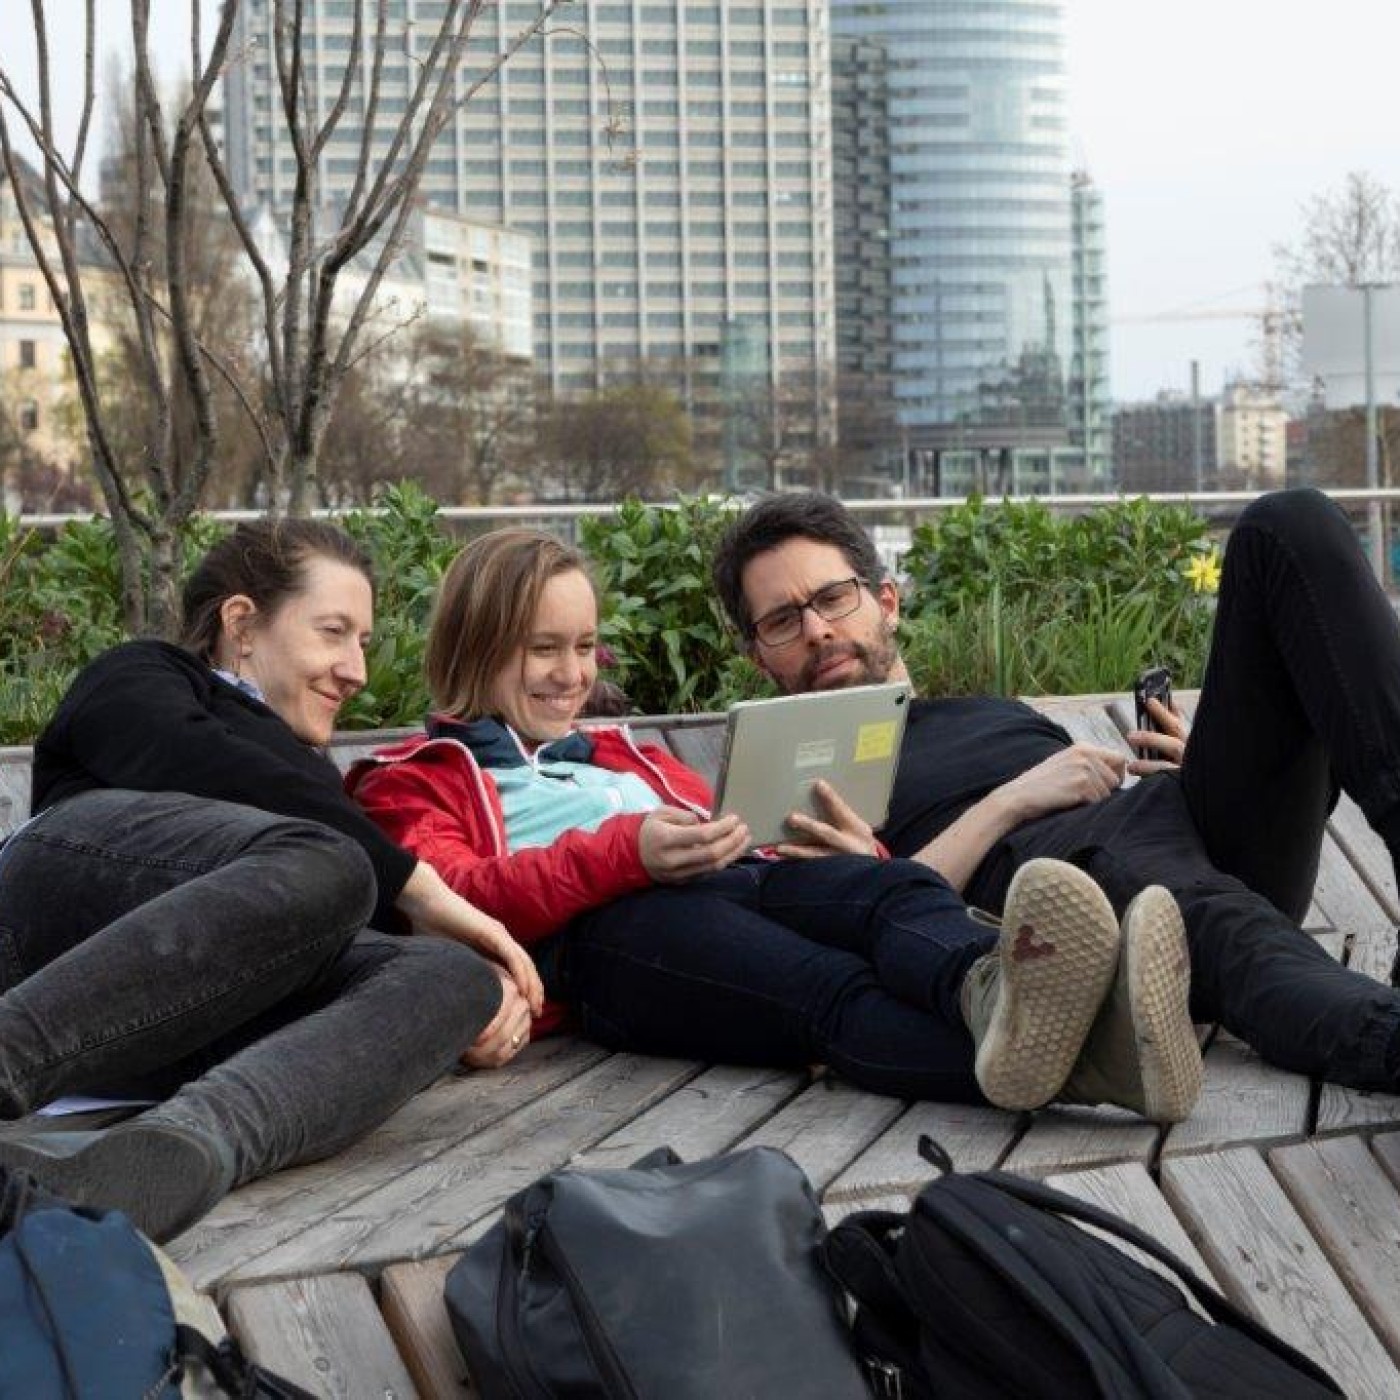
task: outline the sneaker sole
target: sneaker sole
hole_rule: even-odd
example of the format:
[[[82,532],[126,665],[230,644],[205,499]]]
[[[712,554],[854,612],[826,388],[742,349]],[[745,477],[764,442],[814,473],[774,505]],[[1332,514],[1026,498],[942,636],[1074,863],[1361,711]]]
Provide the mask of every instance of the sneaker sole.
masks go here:
[[[1203,1079],[1202,1059],[1189,1011],[1190,966],[1188,946],[1177,901],[1164,888],[1153,886],[1143,891],[1131,901],[1123,921],[1123,952],[1129,1000],[1143,1088],[1144,1116],[1156,1122],[1173,1123],[1186,1119],[1200,1095]]]
[[[0,1165],[28,1171],[42,1187],[76,1205],[122,1212],[156,1244],[169,1240],[202,1218],[232,1188],[232,1165],[221,1160],[213,1145],[203,1138],[165,1124],[123,1127],[99,1132],[50,1132],[36,1135],[27,1141],[12,1137],[0,1142]]]
[[[978,1048],[975,1071],[984,1096],[996,1106],[1017,1110],[1037,1109],[1053,1099],[1067,1080],[1117,968],[1122,933],[1109,901],[1094,881],[1076,867],[1056,860],[1032,859],[1016,873],[1008,890],[1000,943],[1001,977],[996,1009]]]

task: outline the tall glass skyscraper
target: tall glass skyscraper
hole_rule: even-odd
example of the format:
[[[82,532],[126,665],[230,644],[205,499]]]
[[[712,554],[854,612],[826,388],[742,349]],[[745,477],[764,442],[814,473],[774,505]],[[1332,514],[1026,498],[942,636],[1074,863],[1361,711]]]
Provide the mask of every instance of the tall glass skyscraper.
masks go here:
[[[888,285],[892,392],[904,453],[919,466],[916,487],[954,490],[974,483],[993,489],[1043,489],[1084,473],[1083,450],[1071,445],[1067,388],[1072,362],[1074,306],[1072,172],[1067,122],[1063,6],[1060,0],[831,0],[838,93],[844,55],[860,52],[861,66],[844,84],[879,81],[884,91],[865,97],[887,110]],[[871,170],[858,185],[835,188],[838,241],[847,220],[869,214]],[[853,294],[840,281],[858,270],[838,265],[838,298],[844,306]],[[884,63],[871,62],[871,45],[884,49]]]

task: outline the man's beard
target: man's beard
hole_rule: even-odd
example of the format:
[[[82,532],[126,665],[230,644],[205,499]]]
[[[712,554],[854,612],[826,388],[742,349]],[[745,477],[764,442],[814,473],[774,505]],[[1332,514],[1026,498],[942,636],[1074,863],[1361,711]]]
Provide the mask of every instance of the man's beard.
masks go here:
[[[799,677],[798,692],[807,692],[818,688],[816,676],[819,669],[836,657],[853,657],[859,664],[859,670],[837,682],[840,688],[886,682],[898,659],[898,649],[892,628],[883,624],[877,642],[872,645],[856,642],[834,642],[826,645],[808,657]]]

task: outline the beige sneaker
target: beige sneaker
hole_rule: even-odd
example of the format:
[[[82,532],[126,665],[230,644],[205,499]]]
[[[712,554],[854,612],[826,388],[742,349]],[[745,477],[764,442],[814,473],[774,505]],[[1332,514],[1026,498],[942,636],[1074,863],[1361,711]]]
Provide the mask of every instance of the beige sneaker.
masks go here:
[[[1035,1109],[1056,1098],[1079,1057],[1087,1036],[1112,981],[1119,957],[1120,929],[1108,899],[1090,877],[1073,865],[1044,858],[1029,861],[1015,873],[1007,894],[998,949],[975,963],[962,984],[962,1010],[976,1043],[975,1075],[988,1101],[1007,1109]]]
[[[1189,953],[1180,912],[1172,895],[1160,886],[1150,886],[1136,896],[1125,912],[1118,972],[1076,1064],[1059,1094],[1062,1103],[1111,1103],[1131,1109],[1149,1120],[1165,1123],[1179,1122],[1189,1115],[1199,1095],[1203,1078],[1201,1055],[1189,1012]]]

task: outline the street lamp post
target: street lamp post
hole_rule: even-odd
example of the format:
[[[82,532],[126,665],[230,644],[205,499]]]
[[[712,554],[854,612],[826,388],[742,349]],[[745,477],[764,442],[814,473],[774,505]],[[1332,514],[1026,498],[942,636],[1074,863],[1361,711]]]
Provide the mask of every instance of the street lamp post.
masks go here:
[[[1373,284],[1367,283],[1362,286],[1363,299],[1366,459],[1366,482],[1368,490],[1375,491],[1379,484],[1378,437],[1374,366]],[[1381,502],[1373,497],[1368,503],[1368,530],[1370,538],[1372,565],[1376,577],[1384,586],[1388,575]]]

